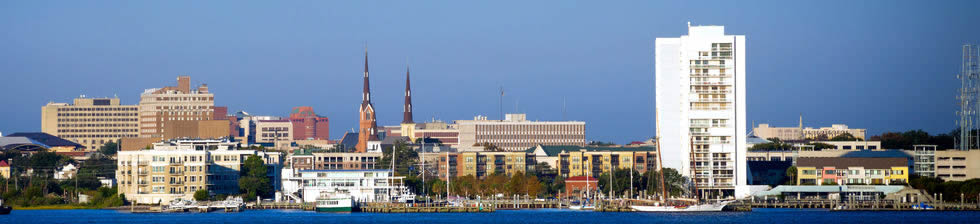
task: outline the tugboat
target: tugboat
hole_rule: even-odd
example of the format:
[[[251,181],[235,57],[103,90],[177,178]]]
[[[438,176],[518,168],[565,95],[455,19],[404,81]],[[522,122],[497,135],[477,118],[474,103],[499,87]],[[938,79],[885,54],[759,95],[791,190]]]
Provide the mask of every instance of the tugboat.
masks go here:
[[[3,204],[3,200],[1,198],[0,201],[0,215],[8,215],[13,210],[12,207],[8,206]]]
[[[331,192],[322,192],[316,202],[316,208],[315,206],[317,212],[353,212],[357,208],[354,203],[350,195],[340,192],[335,193]]]

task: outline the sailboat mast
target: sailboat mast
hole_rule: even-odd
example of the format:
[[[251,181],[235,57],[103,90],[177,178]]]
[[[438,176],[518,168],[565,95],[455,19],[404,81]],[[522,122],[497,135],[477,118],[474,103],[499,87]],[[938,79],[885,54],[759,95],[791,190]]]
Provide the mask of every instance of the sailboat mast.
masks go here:
[[[689,156],[691,163],[691,167],[692,173],[691,178],[692,176],[692,185],[694,189],[695,199],[698,201],[700,201],[699,193],[697,187],[697,172],[698,174],[696,163],[694,159],[695,158],[694,154],[694,150],[693,137],[690,140],[690,151]]]
[[[657,108],[655,108],[656,136],[656,154],[658,162],[657,163],[658,167],[659,181],[660,188],[662,192],[662,200],[666,202],[667,196],[667,191],[665,185],[663,170],[662,157],[661,151],[662,149],[660,143],[660,138],[659,117],[659,113],[657,112]]]

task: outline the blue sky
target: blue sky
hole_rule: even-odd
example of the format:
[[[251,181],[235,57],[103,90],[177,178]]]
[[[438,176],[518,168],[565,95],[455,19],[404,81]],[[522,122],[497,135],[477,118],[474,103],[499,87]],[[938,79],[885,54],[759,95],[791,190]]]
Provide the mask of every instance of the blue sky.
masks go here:
[[[336,138],[356,126],[364,45],[369,44],[373,93],[380,126],[400,123],[406,62],[411,64],[416,120],[460,120],[483,114],[497,117],[499,87],[506,89],[503,110],[525,112],[530,120],[562,120],[562,98],[566,99],[567,119],[587,121],[587,139],[624,143],[654,136],[654,38],[685,35],[687,22],[726,26],[726,33],[747,35],[748,122],[795,125],[801,113],[808,127],[843,123],[875,133],[921,129],[931,132],[948,132],[954,128],[961,45],[980,42],[979,1],[517,1],[300,1],[278,2],[244,1],[110,1],[88,2],[64,1],[3,1],[0,6],[0,124],[1,132],[40,131],[40,107],[49,102],[70,102],[75,96],[119,96],[125,104],[136,104],[143,89],[175,85],[178,74],[192,75],[194,86],[205,82],[216,95],[216,104],[256,114],[285,116],[293,106],[307,105],[331,119],[331,135]]]

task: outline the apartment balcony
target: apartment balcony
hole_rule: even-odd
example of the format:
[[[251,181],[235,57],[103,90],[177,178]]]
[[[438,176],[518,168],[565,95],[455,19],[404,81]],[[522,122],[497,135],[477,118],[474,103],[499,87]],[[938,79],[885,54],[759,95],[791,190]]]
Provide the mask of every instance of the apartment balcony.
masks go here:
[[[691,67],[689,68],[700,69],[720,69],[729,67],[727,65],[719,64],[694,64],[689,66]]]
[[[173,181],[168,183],[171,185],[182,185],[185,183],[182,181]]]
[[[146,181],[138,181],[137,184],[140,185],[147,185],[150,184]]]
[[[725,86],[734,85],[729,81],[691,81],[690,84],[696,86],[698,85],[703,86]]]
[[[729,90],[692,90],[691,93],[698,94],[729,94],[733,91]]]
[[[727,144],[731,143],[731,141],[725,140],[724,141],[720,140],[694,140],[693,143],[696,144]]]
[[[729,106],[692,106],[691,109],[694,110],[703,110],[712,111],[725,110],[729,110],[732,108]]]
[[[731,102],[731,100],[730,99],[722,98],[699,98],[691,101],[694,102]]]
[[[140,171],[136,174],[141,175],[148,175],[149,172],[147,171]]]
[[[710,168],[717,170],[729,170],[734,169],[733,166],[713,166]]]
[[[690,132],[690,135],[693,136],[708,136],[711,134],[707,132]]]
[[[722,74],[702,73],[690,73],[689,77],[693,77],[712,78],[728,78],[733,76],[731,75],[726,74]]]

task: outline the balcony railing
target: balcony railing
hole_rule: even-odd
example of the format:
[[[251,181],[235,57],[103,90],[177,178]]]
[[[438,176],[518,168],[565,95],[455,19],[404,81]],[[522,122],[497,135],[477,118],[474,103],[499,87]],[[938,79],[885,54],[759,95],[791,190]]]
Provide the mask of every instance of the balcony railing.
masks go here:
[[[691,85],[731,85],[733,84],[729,81],[691,81]]]
[[[692,106],[691,109],[694,110],[707,110],[711,111],[718,110],[729,110],[732,108],[729,106]]]
[[[721,141],[723,140],[694,140],[693,143],[696,144],[727,144],[731,143],[731,142],[727,140]]]
[[[700,94],[726,94],[731,93],[731,90],[692,90],[691,93]]]
[[[729,99],[721,98],[698,98],[692,101],[695,102],[730,102],[730,100]]]

